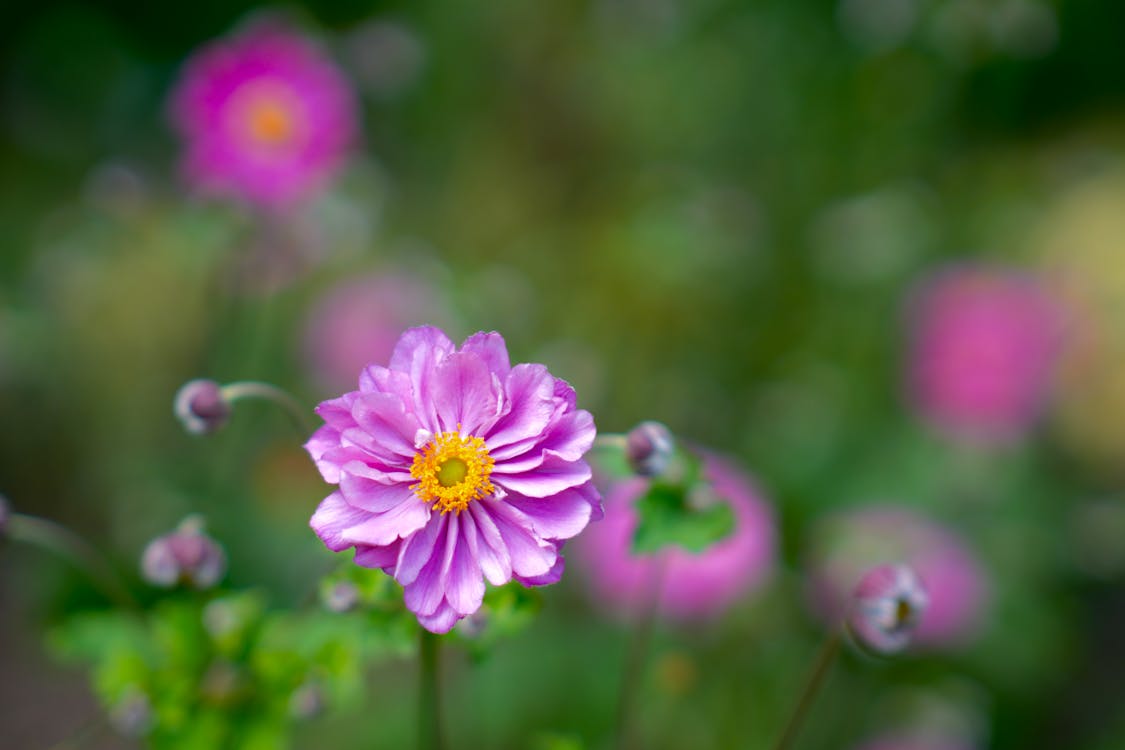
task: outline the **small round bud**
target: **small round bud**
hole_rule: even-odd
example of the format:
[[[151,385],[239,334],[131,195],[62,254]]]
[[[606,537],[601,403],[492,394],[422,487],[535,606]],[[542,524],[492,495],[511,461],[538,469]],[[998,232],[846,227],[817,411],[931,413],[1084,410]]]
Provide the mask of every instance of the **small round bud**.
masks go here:
[[[151,728],[153,719],[151,704],[146,694],[138,689],[132,688],[123,695],[109,711],[109,723],[121,734],[128,737],[138,737],[144,735]]]
[[[326,701],[323,688],[317,682],[306,682],[301,685],[291,694],[289,702],[289,711],[291,716],[298,720],[308,720],[320,714],[325,708]]]
[[[660,475],[667,470],[675,452],[675,443],[671,432],[661,422],[647,421],[638,425],[627,434],[625,452],[627,462],[636,474],[648,477]]]
[[[142,556],[141,569],[144,579],[154,585],[167,588],[183,583],[198,589],[212,588],[222,577],[226,568],[226,557],[221,547],[203,531],[202,521],[197,517],[189,517],[183,521],[173,533],[158,537],[148,544]]]
[[[359,591],[355,584],[349,581],[339,581],[332,584],[322,591],[322,604],[330,611],[337,613],[344,613],[352,610],[357,605],[359,598]]]
[[[174,402],[174,412],[189,433],[196,434],[209,434],[215,432],[224,426],[231,414],[231,405],[223,394],[220,384],[212,380],[198,379],[184,384],[177,393]]]
[[[852,608],[847,620],[848,631],[860,646],[876,654],[887,655],[900,652],[909,645],[914,631],[929,603],[928,594],[920,579],[909,566],[885,564],[873,568],[864,575],[853,594]]]

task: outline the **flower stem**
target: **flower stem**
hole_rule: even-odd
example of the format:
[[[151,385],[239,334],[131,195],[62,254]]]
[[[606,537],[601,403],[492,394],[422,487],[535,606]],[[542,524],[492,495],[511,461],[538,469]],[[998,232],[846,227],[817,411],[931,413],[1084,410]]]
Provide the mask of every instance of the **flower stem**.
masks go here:
[[[311,435],[315,427],[308,417],[304,406],[290,393],[272,384],[256,381],[237,381],[222,386],[222,392],[225,399],[231,403],[243,398],[255,398],[267,400],[282,408],[288,415],[302,436]]]
[[[629,641],[617,711],[616,724],[617,747],[621,750],[626,750],[636,745],[635,709],[658,618],[664,577],[665,560],[659,560],[652,580],[648,605],[635,627]]]
[[[824,680],[838,653],[841,643],[840,629],[834,629],[827,637],[822,646],[812,670],[804,685],[797,703],[778,741],[774,746],[774,750],[787,750],[792,744],[815,698],[823,684]]]
[[[420,750],[441,750],[444,746],[442,737],[439,680],[441,642],[440,637],[420,627],[419,654],[420,678],[418,716],[418,746]]]
[[[107,598],[127,609],[137,609],[138,604],[107,563],[93,547],[72,531],[59,524],[44,518],[14,512],[8,520],[7,533],[10,538],[40,547],[67,560],[86,573]]]

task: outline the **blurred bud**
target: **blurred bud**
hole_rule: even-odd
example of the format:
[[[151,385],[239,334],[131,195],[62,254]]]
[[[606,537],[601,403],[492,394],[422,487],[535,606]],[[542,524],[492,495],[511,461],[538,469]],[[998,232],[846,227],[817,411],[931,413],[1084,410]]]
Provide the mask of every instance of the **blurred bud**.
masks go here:
[[[231,413],[231,405],[224,396],[220,384],[212,380],[199,379],[190,381],[181,387],[174,400],[174,412],[189,433],[196,434],[209,434],[215,432],[225,425]]]
[[[206,589],[215,585],[225,573],[226,557],[221,547],[212,539],[204,533],[201,519],[193,516],[184,520],[173,533],[158,537],[148,544],[142,556],[141,569],[143,578],[152,585],[170,588],[182,582],[198,589]]]
[[[338,613],[344,613],[353,609],[359,601],[359,591],[355,584],[349,581],[340,581],[334,583],[322,591],[322,603],[328,610]]]
[[[6,498],[2,495],[0,495],[0,540],[5,536],[8,524],[11,514],[11,508]]]
[[[311,719],[318,715],[324,710],[326,702],[323,688],[317,682],[306,682],[298,687],[292,694],[289,703],[289,711],[291,716],[298,720],[306,720]]]
[[[656,421],[646,421],[638,425],[627,434],[625,451],[626,459],[635,473],[642,476],[656,476],[666,472],[674,455],[675,447],[673,436],[666,426]]]
[[[847,628],[858,644],[876,654],[887,655],[900,652],[910,643],[914,630],[929,602],[929,597],[921,581],[909,566],[884,564],[872,569],[864,575],[854,592],[852,610],[847,619]]]
[[[216,661],[209,666],[203,676],[200,687],[201,696],[206,703],[223,707],[229,707],[237,704],[246,696],[248,687],[245,675],[236,665],[223,661]]]
[[[474,613],[468,616],[458,623],[457,628],[457,632],[462,636],[471,640],[479,638],[484,634],[488,627],[491,619],[488,606],[483,606]]]
[[[138,689],[132,688],[125,693],[109,711],[109,723],[121,734],[130,737],[138,737],[144,735],[152,727],[152,707],[147,695]]]

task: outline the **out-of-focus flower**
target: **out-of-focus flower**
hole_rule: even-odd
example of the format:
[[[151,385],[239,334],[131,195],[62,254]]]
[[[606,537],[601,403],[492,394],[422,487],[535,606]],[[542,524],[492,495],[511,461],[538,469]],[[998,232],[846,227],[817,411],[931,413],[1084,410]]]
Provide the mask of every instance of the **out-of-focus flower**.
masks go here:
[[[383,570],[405,587],[405,603],[425,628],[441,634],[481,607],[486,580],[497,586],[514,579],[529,586],[556,582],[562,574],[561,544],[601,516],[600,496],[591,481],[591,469],[583,459],[596,434],[591,414],[577,408],[574,390],[536,363],[511,366],[504,339],[497,333],[476,333],[458,348],[437,328],[423,327],[406,330],[395,347],[388,367],[370,365],[360,374],[359,389],[322,403],[316,410],[326,422],[305,445],[326,481],[339,487],[320,504],[309,524],[328,547],[337,552],[354,546],[356,563]]]
[[[919,578],[909,566],[884,564],[872,569],[863,576],[853,593],[852,606],[846,620],[848,631],[861,647],[878,654],[888,655],[900,652],[911,642],[912,636],[929,602],[928,595]]]
[[[856,746],[854,750],[973,750],[974,745],[960,739],[952,739],[927,733],[888,733],[866,741]]]
[[[326,702],[325,692],[322,686],[315,682],[306,682],[298,687],[290,696],[289,707],[290,715],[294,718],[300,720],[306,720],[316,717],[324,710]]]
[[[674,455],[675,443],[672,434],[665,425],[652,421],[646,421],[634,428],[626,435],[625,456],[630,467],[639,475],[649,477],[662,474],[667,468]]]
[[[199,517],[191,516],[182,521],[174,532],[155,538],[146,548],[142,556],[141,569],[144,579],[153,585],[170,588],[182,582],[198,589],[206,589],[215,585],[222,577],[226,569],[226,557],[224,551],[215,541],[205,534],[202,521]]]
[[[186,62],[170,99],[171,120],[185,142],[184,173],[192,185],[207,194],[238,198],[257,205],[282,210],[321,187],[337,171],[358,135],[355,97],[341,72],[312,42],[276,19],[258,20],[230,36],[207,44]]]
[[[1033,424],[1043,405],[1060,349],[1062,315],[1033,276],[995,268],[962,266],[939,273],[922,286],[912,300],[910,319],[909,389],[915,407],[928,422],[952,437],[977,442],[993,442],[1017,439]]]
[[[928,593],[929,603],[914,633],[913,644],[928,647],[955,647],[972,638],[979,630],[989,595],[986,575],[976,557],[961,539],[951,531],[929,520],[901,508],[876,506],[825,519],[814,529],[810,565],[811,592],[815,608],[827,621],[836,623],[848,614],[853,587],[864,571],[888,561],[902,561],[915,571]]]
[[[151,702],[146,694],[139,689],[131,688],[123,695],[109,711],[109,723],[121,734],[130,737],[139,737],[147,733],[153,724],[153,714]]]
[[[359,601],[359,591],[355,584],[349,581],[338,581],[323,592],[322,599],[324,606],[332,612],[341,613],[347,612],[353,609]]]
[[[424,280],[408,274],[395,273],[351,279],[331,288],[312,308],[304,329],[303,350],[305,362],[322,386],[337,391],[348,387],[355,381],[355,377],[368,363],[387,361],[402,330],[410,326],[424,324],[447,324],[452,317],[439,292]]]
[[[772,572],[775,548],[775,527],[772,511],[748,477],[723,460],[709,455],[704,460],[703,476],[716,497],[730,504],[736,521],[733,532],[697,555],[677,547],[652,555],[634,555],[631,546],[638,519],[634,504],[648,487],[648,481],[638,478],[619,483],[606,495],[606,518],[574,542],[574,554],[597,601],[611,611],[627,617],[641,615],[655,604],[662,614],[681,621],[717,616],[734,602],[763,584]]]
[[[231,415],[231,405],[222,392],[220,384],[213,380],[197,379],[184,384],[177,393],[174,400],[174,412],[189,433],[200,435],[216,432],[225,425]]]

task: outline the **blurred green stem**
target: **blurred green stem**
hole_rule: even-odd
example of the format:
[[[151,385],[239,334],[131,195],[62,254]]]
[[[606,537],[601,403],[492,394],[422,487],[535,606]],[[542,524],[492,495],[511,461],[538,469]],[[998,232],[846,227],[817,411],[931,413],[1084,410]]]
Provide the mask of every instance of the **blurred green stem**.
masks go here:
[[[255,398],[269,401],[281,407],[288,415],[300,433],[306,437],[310,436],[316,428],[309,418],[305,408],[293,395],[282,389],[269,383],[254,381],[239,381],[223,385],[222,392],[225,399],[230,403],[247,398]]]
[[[420,677],[418,728],[419,750],[441,750],[444,746],[442,738],[439,680],[440,662],[440,637],[424,628],[420,628],[419,653]]]
[[[815,698],[823,684],[825,678],[839,651],[841,640],[841,630],[837,628],[830,632],[820,650],[813,668],[809,675],[802,690],[797,704],[786,725],[778,741],[774,746],[774,750],[789,750]]]
[[[127,609],[136,609],[139,605],[108,564],[95,549],[79,536],[62,525],[44,518],[15,513],[8,519],[7,534],[10,538],[40,547],[67,560],[88,575],[93,583],[112,601]]]
[[[621,750],[628,750],[636,745],[634,719],[636,705],[658,618],[664,578],[665,561],[661,559],[658,564],[652,582],[648,606],[638,621],[629,641],[617,711],[616,726],[617,747]]]

